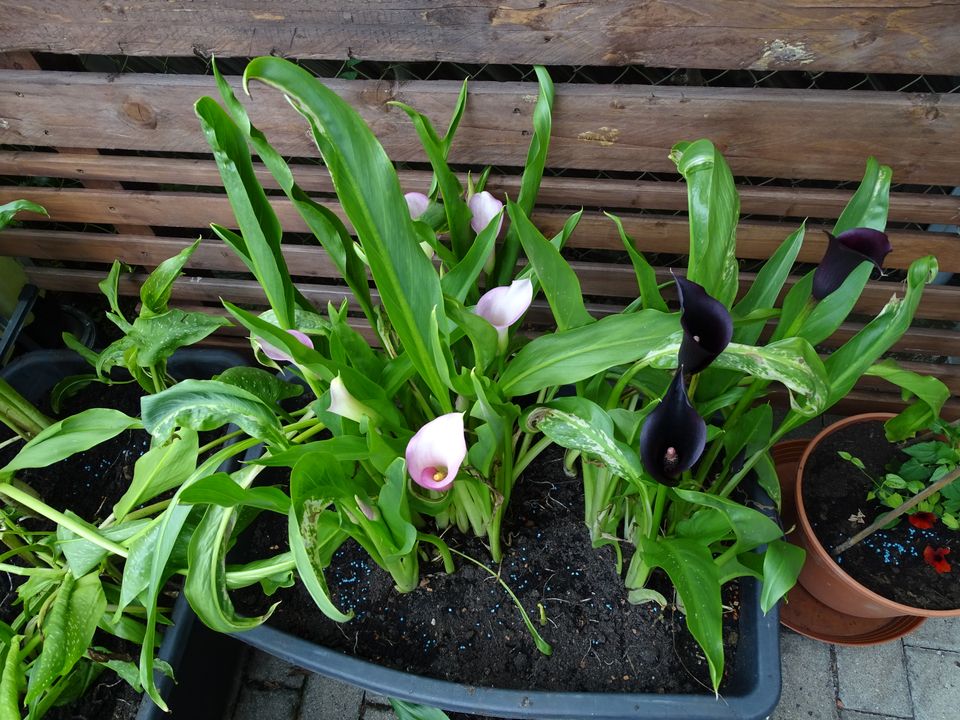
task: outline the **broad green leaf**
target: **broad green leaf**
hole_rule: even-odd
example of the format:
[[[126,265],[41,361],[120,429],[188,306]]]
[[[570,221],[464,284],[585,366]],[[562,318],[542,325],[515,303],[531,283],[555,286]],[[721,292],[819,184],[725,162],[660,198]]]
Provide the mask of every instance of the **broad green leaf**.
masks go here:
[[[671,158],[687,182],[690,241],[687,279],[700,284],[713,297],[729,308],[737,294],[739,271],[736,255],[735,233],[739,215],[739,199],[731,172],[722,155],[709,140],[702,139],[692,142],[680,142],[672,148]]]
[[[766,261],[745,295],[734,307],[732,313],[735,319],[746,318],[756,311],[768,308],[773,308],[799,252],[803,242],[805,231],[805,223],[784,240],[775,253]],[[765,322],[761,319],[735,326],[733,341],[745,344],[754,344],[762,333]]]
[[[614,426],[612,421],[600,407],[585,399],[579,398],[581,406],[588,403],[594,407],[576,414],[552,407],[538,407],[531,412],[527,420],[527,426],[532,430],[541,432],[562,447],[579,450],[597,457],[603,461],[614,474],[639,482],[643,472],[639,459],[632,449],[616,440],[613,434]]]
[[[461,260],[440,279],[444,295],[454,298],[461,303],[465,302],[471,290],[476,287],[476,281],[483,269],[488,257],[493,253],[503,211],[498,214],[478,235]]]
[[[332,602],[323,573],[323,568],[315,565],[302,533],[295,507],[291,506],[288,516],[288,528],[289,542],[300,579],[323,614],[336,622],[345,622],[353,618],[353,612],[343,613]],[[324,543],[339,534],[345,536],[340,529],[328,522],[323,523],[315,522],[310,529],[311,546]],[[315,513],[305,513],[305,521],[309,522]],[[315,519],[319,520],[319,512]]]
[[[918,431],[929,426],[932,421],[937,418],[943,405],[950,397],[949,388],[937,378],[930,376],[924,376],[900,367],[896,361],[889,359],[877,363],[866,370],[864,374],[882,378],[903,389],[904,399],[916,398],[915,402],[898,415],[885,423],[886,437],[893,443],[910,437]]]
[[[847,230],[859,227],[865,227],[881,231],[885,230],[888,211],[890,185],[893,173],[889,166],[880,165],[874,157],[868,157],[864,175],[857,190],[841,214],[833,229],[833,234],[837,235]]]
[[[65,345],[76,352],[87,362],[93,367],[97,365],[98,354],[86,346],[75,336],[71,333],[67,332],[62,332],[62,338]]]
[[[724,514],[737,537],[738,547],[744,552],[782,537],[783,533],[775,522],[759,511],[748,507],[740,503],[710,494],[697,491],[674,488],[673,492],[684,501],[717,510]]]
[[[179,348],[193,344],[205,338],[219,328],[231,324],[226,319],[198,312],[188,312],[175,308],[162,313],[146,316],[142,314],[136,318],[128,335],[137,348],[136,361],[141,367],[149,367],[167,359]]]
[[[445,297],[446,314],[469,339],[473,350],[474,360],[474,366],[482,373],[491,365],[498,355],[498,334],[495,328],[485,319],[466,309],[462,304],[452,297]]]
[[[668,307],[660,292],[655,272],[644,256],[636,248],[632,238],[627,234],[619,217],[608,212],[603,213],[615,223],[621,240],[631,260],[637,280],[643,309],[655,309],[664,312],[668,312]]]
[[[721,474],[724,475],[738,454],[746,448],[748,455],[755,446],[765,446],[771,434],[773,414],[771,405],[764,404],[753,408],[741,417],[739,421],[725,427],[722,438],[725,457]]]
[[[273,373],[260,368],[239,366],[230,368],[212,379],[238,387],[255,396],[269,406],[275,406],[283,400],[300,396],[303,392],[303,387],[299,384],[282,380]]]
[[[506,397],[529,394],[550,386],[576,382],[593,376],[615,366],[635,362],[647,357],[653,357],[673,346],[679,347],[679,314],[665,314],[655,310],[643,310],[632,314],[608,316],[588,325],[561,332],[538,337],[522,348],[510,361],[501,377],[500,388]]]
[[[75,578],[80,578],[94,570],[108,555],[107,550],[85,538],[78,535],[63,525],[57,525],[57,545],[63,553],[69,567]],[[121,543],[132,537],[144,529],[149,521],[145,520],[123,523],[102,529],[94,527],[68,509],[64,513],[75,522],[86,527],[91,531],[111,541]]]
[[[23,469],[46,467],[77,453],[85,451],[130,429],[138,429],[142,426],[139,420],[130,417],[119,411],[105,408],[92,408],[53,424],[29,441],[7,465],[0,469],[0,476]]]
[[[182,428],[167,444],[154,447],[149,450],[135,462],[133,481],[113,508],[113,515],[121,522],[132,508],[168,490],[178,486],[195,470],[199,446],[198,436],[195,430],[188,428]]]
[[[472,235],[470,223],[471,213],[463,197],[463,189],[457,176],[447,165],[446,157],[449,146],[445,147],[429,119],[404,103],[394,101],[389,103],[402,109],[411,120],[434,172],[434,177],[441,193],[454,255],[459,259],[465,258],[470,248]]]
[[[17,213],[21,211],[27,211],[43,215],[48,216],[47,211],[40,205],[24,199],[18,199],[0,206],[0,230],[6,227]]]
[[[508,200],[507,207],[513,227],[534,270],[550,306],[558,329],[562,331],[590,324],[595,322],[585,308],[579,280],[573,270],[560,253],[537,229],[516,203]]]
[[[295,445],[287,449],[267,455],[248,462],[255,464],[271,467],[293,467],[302,457],[317,453],[324,453],[335,457],[342,462],[351,462],[367,458],[369,454],[367,442],[363,437],[348,435],[343,435],[303,444]]]
[[[831,336],[839,327],[856,305],[873,270],[873,264],[865,260],[860,266],[850,273],[838,289],[817,303],[800,328],[795,334],[806,339],[813,345],[817,345]]]
[[[14,635],[0,656],[3,660],[2,671],[0,675],[0,717],[19,720],[21,717],[19,698],[24,685],[24,666],[21,660],[20,642],[23,636]]]
[[[41,629],[43,640],[40,653],[30,675],[24,704],[32,705],[41,694],[50,687],[62,673],[66,664],[67,654],[67,626],[70,609],[70,598],[76,582],[72,574],[66,573],[54,600],[42,622]]]
[[[190,540],[188,555],[188,572],[184,587],[184,592],[192,608],[206,625],[215,631],[227,633],[243,631],[258,626],[269,618],[276,606],[270,606],[262,616],[244,617],[237,614],[227,590],[225,560],[232,531],[237,518],[237,510],[233,507],[210,506],[206,510],[200,523]],[[255,466],[247,466],[230,476],[222,472],[213,478],[224,478],[243,492],[253,480],[261,469]],[[181,501],[186,502],[185,496],[193,487],[204,487],[204,480],[199,480],[181,493]]]
[[[150,274],[141,287],[140,296],[142,305],[141,316],[150,315],[158,315],[167,312],[167,304],[170,298],[174,282],[200,243],[199,239],[174,256],[163,261]]]
[[[764,452],[758,459],[753,469],[756,475],[759,486],[767,495],[774,504],[775,508],[779,511],[782,503],[781,490],[775,464],[770,456],[769,452]]]
[[[719,571],[708,548],[699,541],[679,538],[660,538],[655,541],[640,536],[638,545],[648,566],[662,568],[668,575],[683,603],[689,630],[702,649],[708,662],[713,687],[716,692],[723,675],[724,656],[722,634],[722,611],[719,576]]]
[[[407,481],[406,464],[402,458],[397,458],[388,469],[385,475],[385,483],[380,492],[377,503],[385,525],[389,531],[392,541],[390,552],[383,552],[384,561],[391,562],[408,555],[414,550],[417,539],[417,530],[411,522],[410,511],[407,500]]]
[[[233,422],[250,436],[285,449],[289,444],[273,411],[254,395],[234,386],[211,380],[185,380],[160,393],[143,397],[141,401],[143,425],[159,444],[167,442],[178,427],[188,427],[198,431],[211,430]]]
[[[447,390],[434,365],[429,345],[431,312],[443,306],[439,277],[427,258],[420,250],[416,232],[394,168],[382,147],[360,116],[335,93],[316,80],[308,71],[280,58],[262,57],[254,60],[247,66],[244,76],[245,85],[256,79],[282,91],[294,107],[310,121],[316,141],[336,187],[340,201],[358,236],[388,317],[412,363],[438,401],[443,412],[452,412],[453,407]]]
[[[440,709],[401,700],[394,698],[388,698],[397,717],[397,720],[449,720],[449,717]]]
[[[761,592],[761,608],[764,613],[769,612],[776,604],[795,584],[805,558],[804,550],[781,539],[777,539],[769,543],[764,554],[763,567],[763,584]]]
[[[107,316],[125,332],[130,327],[125,319],[119,306],[119,277],[124,268],[129,269],[118,260],[115,260],[111,266],[106,278],[98,283],[98,287],[105,296],[111,309],[112,313],[107,313]]]
[[[181,502],[188,504],[209,504],[227,508],[241,507],[251,507],[287,515],[290,505],[290,499],[281,489],[274,487],[241,487],[228,473],[217,473],[195,482],[181,494]]]
[[[210,97],[202,97],[195,105],[195,110],[208,143],[212,150],[242,237],[230,232],[221,233],[218,227],[212,228],[242,259],[259,282],[282,327],[292,328],[294,305],[294,288],[281,250],[282,228],[256,176],[249,150],[244,137],[229,115]]]
[[[538,78],[539,92],[533,115],[533,131],[523,171],[517,203],[525,216],[529,217],[533,210],[539,190],[546,162],[552,129],[552,110],[555,94],[554,85],[546,68],[538,65],[533,67]],[[505,285],[513,278],[520,247],[518,232],[512,225],[508,230],[503,245],[497,255],[494,272],[495,285]]]

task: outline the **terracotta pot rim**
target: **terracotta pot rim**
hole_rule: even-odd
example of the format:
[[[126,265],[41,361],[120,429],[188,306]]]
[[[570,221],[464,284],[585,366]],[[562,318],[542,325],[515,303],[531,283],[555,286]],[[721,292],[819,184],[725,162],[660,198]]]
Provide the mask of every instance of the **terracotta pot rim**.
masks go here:
[[[949,610],[930,610],[902,604],[889,599],[867,588],[853,578],[834,561],[832,556],[820,543],[808,519],[802,496],[802,484],[805,466],[814,449],[821,443],[824,438],[850,425],[874,421],[885,421],[895,416],[894,413],[874,412],[850,416],[829,425],[812,438],[804,450],[797,469],[795,489],[795,506],[797,523],[802,526],[807,536],[816,541],[808,550],[827,563],[841,581],[861,593],[876,603],[890,609],[892,614],[909,615],[929,617],[951,617],[960,615],[960,608]]]

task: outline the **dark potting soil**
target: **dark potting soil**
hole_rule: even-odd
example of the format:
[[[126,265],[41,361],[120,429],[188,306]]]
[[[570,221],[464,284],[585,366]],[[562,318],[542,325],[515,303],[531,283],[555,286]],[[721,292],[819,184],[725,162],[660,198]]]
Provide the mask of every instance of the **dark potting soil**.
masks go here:
[[[825,438],[809,457],[803,479],[803,498],[805,508],[818,539],[825,548],[832,549],[890,509],[873,500],[868,502],[865,497],[872,486],[869,478],[837,454],[843,450],[861,460],[872,477],[882,478],[888,470],[887,466],[897,467],[909,457],[885,440],[882,421],[872,421],[848,426]],[[949,529],[939,522],[929,529],[919,529],[910,524],[904,515],[894,528],[880,530],[843,553],[837,561],[844,571],[866,587],[884,597],[909,606],[937,610],[960,608],[960,583],[956,564],[951,572],[939,573],[923,559],[924,547],[942,548],[950,547],[954,553],[960,553],[960,533]],[[853,520],[861,511],[864,517],[863,523]]]
[[[709,670],[701,651],[686,630],[683,615],[673,606],[631,605],[616,569],[612,548],[593,549],[583,522],[582,487],[579,479],[565,476],[559,451],[549,451],[527,471],[515,489],[504,531],[506,546],[499,573],[519,598],[554,654],[548,658],[538,652],[513,602],[492,575],[455,555],[456,573],[447,576],[439,561],[421,561],[421,586],[409,594],[398,594],[391,579],[351,540],[339,550],[325,576],[336,606],[356,614],[352,621],[339,625],[321,614],[300,584],[280,591],[269,601],[283,600],[269,623],[275,627],[326,646],[394,669],[451,681],[501,688],[608,692],[693,693],[709,691]],[[249,529],[247,557],[263,557],[287,549],[286,518],[262,516]],[[739,602],[735,588],[725,593],[724,634],[728,669],[733,666]],[[452,531],[444,536],[450,546],[490,566],[489,551],[477,540]],[[239,611],[262,613],[265,599],[248,589],[234,595]],[[669,600],[672,596],[662,577],[658,588]]]

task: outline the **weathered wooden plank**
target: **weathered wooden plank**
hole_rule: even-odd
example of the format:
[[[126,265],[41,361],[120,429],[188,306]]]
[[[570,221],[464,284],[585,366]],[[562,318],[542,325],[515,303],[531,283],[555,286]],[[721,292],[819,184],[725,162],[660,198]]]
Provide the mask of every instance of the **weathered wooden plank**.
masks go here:
[[[960,175],[960,155],[954,151],[960,131],[960,95],[927,95],[886,92],[823,91],[575,84],[558,85],[549,164],[554,167],[627,171],[675,172],[667,154],[676,141],[709,136],[723,152],[736,175],[847,180],[859,179],[866,156],[873,154],[894,168],[898,181],[923,184],[954,184]],[[0,70],[0,144],[189,152],[209,152],[191,109],[198,96],[215,93],[212,78],[204,76],[35,72]],[[536,91],[532,83],[472,83],[470,100],[450,156],[455,163],[520,166],[525,158]],[[332,80],[328,84],[360,111],[377,133],[391,157],[399,162],[425,160],[407,115],[386,103],[400,99],[445,124],[455,102],[460,84],[446,81],[389,82]],[[308,157],[318,155],[302,118],[273,91],[255,86],[249,112],[283,154]]]
[[[639,3],[628,0],[600,0],[572,3],[549,0],[480,0],[467,4],[425,3],[419,0],[377,0],[359,3],[348,0],[285,0],[265,5],[257,0],[216,0],[185,4],[150,0],[133,4],[91,3],[81,0],[36,0],[5,4],[0,47],[48,52],[138,55],[200,55],[243,56],[274,54],[306,58],[359,58],[398,61],[587,65],[637,64],[668,67],[782,69],[917,73],[960,73],[955,32],[958,8],[955,0],[883,0],[860,5],[827,0],[764,0],[746,3],[735,0],[688,0],[666,3]]]
[[[195,228],[204,228],[211,222],[234,228],[236,223],[226,195],[207,193],[111,191],[105,190],[33,188],[9,188],[0,188],[0,204],[23,196],[45,207],[53,221],[83,223],[112,223]],[[891,268],[906,268],[912,260],[930,254],[937,256],[942,270],[960,271],[960,240],[956,234],[895,230],[890,233],[895,250],[888,256],[885,264]],[[645,252],[685,253],[689,242],[688,225],[685,218],[647,214],[620,213],[626,230],[634,239],[636,247]],[[743,221],[738,228],[738,257],[752,259],[768,258],[797,225],[754,221]],[[586,212],[569,240],[570,248],[623,250],[615,224],[598,212]],[[817,262],[823,256],[827,237],[820,231],[829,227],[810,224],[807,230],[805,242],[798,259],[802,262]],[[284,228],[289,232],[310,232],[289,200],[276,198],[272,204]],[[553,210],[536,210],[532,218],[546,235],[559,233],[568,216],[565,212]],[[22,219],[28,222],[37,220],[23,212]],[[342,214],[338,205],[331,205],[332,209]]]
[[[187,186],[221,187],[221,179],[214,161],[194,158],[167,158],[16,151],[0,151],[0,175],[63,178],[82,181],[91,179]],[[679,182],[556,177],[543,177],[538,198],[539,205],[552,205],[663,210],[687,210],[686,186]],[[837,218],[851,196],[851,190],[745,185],[739,185],[742,214],[803,218]],[[897,222],[960,224],[960,196],[912,192],[892,192],[890,199],[889,220]],[[317,164],[297,163],[294,169],[299,185],[309,192],[332,193],[333,187],[327,169]],[[490,174],[486,188],[499,196],[518,196],[520,176]],[[433,175],[427,171],[405,171],[398,172],[403,188],[426,191]],[[263,187],[277,190],[278,184],[259,162],[254,168]]]

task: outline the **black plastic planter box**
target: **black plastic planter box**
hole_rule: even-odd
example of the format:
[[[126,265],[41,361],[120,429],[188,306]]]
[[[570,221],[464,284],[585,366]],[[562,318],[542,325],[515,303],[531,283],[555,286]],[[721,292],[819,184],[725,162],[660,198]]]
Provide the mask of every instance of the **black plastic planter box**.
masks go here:
[[[159,691],[171,709],[171,713],[162,712],[145,694],[135,720],[174,720],[179,717],[219,718],[229,699],[230,681],[239,664],[240,654],[234,650],[235,641],[207,629],[197,618],[182,595],[176,601],[172,618],[173,625],[165,629],[163,641],[158,651],[159,657],[173,668],[176,682],[157,672],[156,679]],[[66,376],[90,372],[90,366],[72,350],[32,352],[17,359],[1,371],[0,375],[28,400],[36,404],[42,402],[56,384]],[[243,357],[230,351],[185,349],[177,352],[168,362],[168,371],[177,378],[208,378],[230,367],[245,365]],[[185,712],[176,712],[181,705]]]
[[[729,678],[719,699],[710,694],[696,695],[552,692],[493,689],[432,679],[385,668],[323,647],[264,625],[236,636],[250,645],[301,667],[386,696],[407,700],[452,711],[510,718],[535,718],[539,720],[584,719],[611,720],[642,719],[657,720],[760,720],[769,716],[779,700],[781,685],[778,607],[764,616],[760,608],[760,583],[750,578],[741,581],[741,607],[738,648]]]

